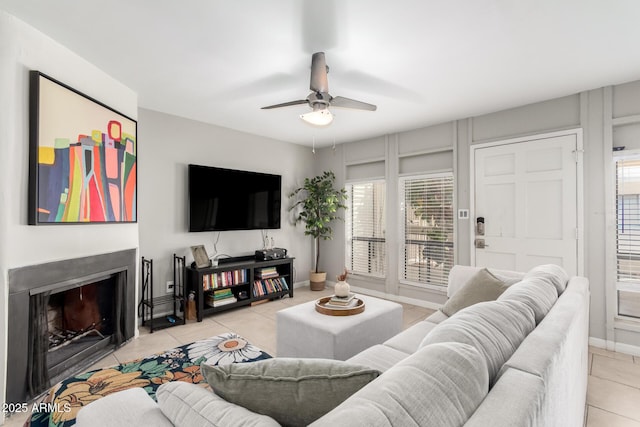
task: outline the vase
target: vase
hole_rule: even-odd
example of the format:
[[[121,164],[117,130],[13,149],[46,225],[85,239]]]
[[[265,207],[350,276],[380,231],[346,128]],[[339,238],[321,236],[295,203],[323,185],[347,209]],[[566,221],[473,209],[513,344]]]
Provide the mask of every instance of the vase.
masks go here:
[[[348,296],[350,292],[350,288],[349,284],[345,281],[337,281],[335,285],[334,292],[336,296],[341,297],[346,297]]]

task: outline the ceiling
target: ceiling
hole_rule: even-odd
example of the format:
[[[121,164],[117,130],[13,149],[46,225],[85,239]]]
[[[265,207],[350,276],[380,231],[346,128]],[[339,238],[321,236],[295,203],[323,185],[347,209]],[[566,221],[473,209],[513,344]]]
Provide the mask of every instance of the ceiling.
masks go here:
[[[108,0],[0,0],[0,7],[64,45],[138,93],[138,106],[297,144],[320,146],[357,140],[481,114],[571,94],[598,87],[640,79],[640,3],[636,0],[241,0]],[[307,97],[312,52],[326,52],[330,93],[378,105],[376,112],[334,108],[335,121],[326,128],[314,128],[297,117],[311,109],[304,105],[264,111],[260,107]]]

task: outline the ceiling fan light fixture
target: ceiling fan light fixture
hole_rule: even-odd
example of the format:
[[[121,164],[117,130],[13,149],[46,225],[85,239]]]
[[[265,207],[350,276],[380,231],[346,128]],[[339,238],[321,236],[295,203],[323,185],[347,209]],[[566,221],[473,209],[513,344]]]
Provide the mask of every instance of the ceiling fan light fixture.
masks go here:
[[[304,114],[300,115],[300,118],[304,121],[314,126],[327,126],[332,123],[333,119],[333,115],[327,107],[322,109],[314,109],[314,111]]]

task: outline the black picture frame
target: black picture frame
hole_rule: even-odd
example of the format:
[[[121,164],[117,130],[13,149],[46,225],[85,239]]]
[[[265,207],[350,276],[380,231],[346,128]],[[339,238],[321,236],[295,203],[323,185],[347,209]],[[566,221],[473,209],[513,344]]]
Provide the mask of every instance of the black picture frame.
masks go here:
[[[33,69],[30,73],[29,114],[29,174],[28,225],[61,224],[137,223],[137,121],[59,81]]]

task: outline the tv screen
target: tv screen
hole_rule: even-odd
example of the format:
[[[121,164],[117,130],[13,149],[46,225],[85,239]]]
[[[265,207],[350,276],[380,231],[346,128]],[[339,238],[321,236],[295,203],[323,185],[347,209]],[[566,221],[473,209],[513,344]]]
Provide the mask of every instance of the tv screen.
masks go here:
[[[279,229],[281,217],[281,176],[277,175],[196,165],[189,164],[188,173],[189,223],[189,232],[262,229]]]

